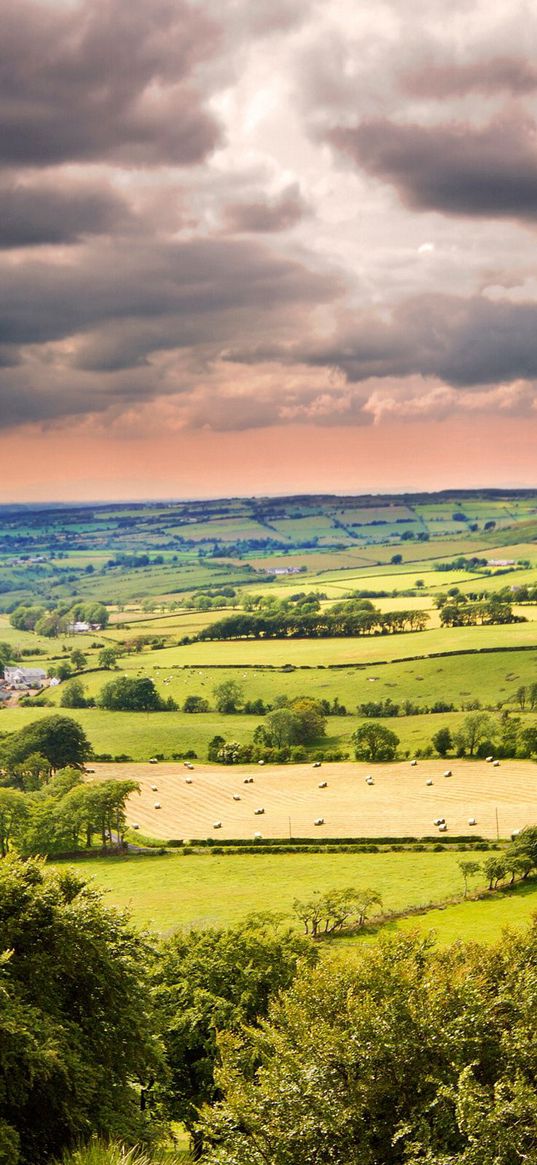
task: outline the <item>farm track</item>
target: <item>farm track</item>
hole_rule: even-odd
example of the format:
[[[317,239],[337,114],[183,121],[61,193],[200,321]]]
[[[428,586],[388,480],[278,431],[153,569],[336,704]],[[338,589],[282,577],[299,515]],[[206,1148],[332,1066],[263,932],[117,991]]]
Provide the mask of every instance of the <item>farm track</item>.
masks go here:
[[[421,761],[413,768],[409,762],[371,766],[355,763],[327,764],[316,770],[309,764],[290,766],[221,766],[197,765],[192,773],[179,764],[95,764],[95,779],[136,779],[142,791],[129,799],[128,822],[139,824],[141,833],[164,839],[251,839],[257,831],[267,838],[309,837],[320,838],[431,836],[435,834],[434,818],[445,817],[449,836],[469,835],[473,832],[488,839],[497,837],[497,821],[501,837],[508,837],[512,831],[537,822],[537,764],[525,761],[503,761],[497,769],[484,761]],[[367,786],[365,777],[371,772],[375,783]],[[254,776],[254,784],[244,784],[244,776]],[[469,817],[476,817],[477,826],[468,826]],[[317,817],[324,817],[324,825],[314,826]],[[451,767],[453,775],[447,778],[442,773]],[[327,780],[328,788],[319,789],[319,782]],[[255,815],[255,808],[264,808],[264,815]]]

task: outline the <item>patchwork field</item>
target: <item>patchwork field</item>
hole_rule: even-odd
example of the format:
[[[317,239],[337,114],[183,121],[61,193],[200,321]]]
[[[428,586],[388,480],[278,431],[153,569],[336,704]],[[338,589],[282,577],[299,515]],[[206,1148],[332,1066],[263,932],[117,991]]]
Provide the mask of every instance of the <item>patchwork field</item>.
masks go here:
[[[142,833],[165,839],[252,838],[258,833],[267,838],[312,837],[320,838],[430,836],[435,834],[434,818],[445,817],[450,835],[469,835],[473,831],[487,838],[507,837],[515,830],[537,821],[537,764],[523,761],[503,761],[497,769],[483,760],[446,762],[431,759],[412,766],[407,762],[372,767],[357,763],[284,766],[219,766],[197,765],[192,773],[179,764],[139,765],[95,764],[95,779],[132,778],[140,783],[140,793],[132,796],[128,805],[129,824],[138,824]],[[372,771],[374,785],[369,786],[364,779]],[[474,828],[467,823],[472,816],[478,821]],[[442,776],[447,767],[453,769],[450,777]],[[245,777],[253,776],[253,783],[245,784]],[[324,819],[321,825],[313,824],[319,817]],[[326,780],[327,788],[318,787]]]

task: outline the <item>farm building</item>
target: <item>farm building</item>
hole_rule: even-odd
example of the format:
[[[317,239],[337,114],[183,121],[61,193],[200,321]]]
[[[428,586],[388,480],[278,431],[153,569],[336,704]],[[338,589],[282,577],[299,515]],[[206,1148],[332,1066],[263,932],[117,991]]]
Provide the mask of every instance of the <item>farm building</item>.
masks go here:
[[[43,687],[48,675],[42,668],[28,668],[17,666],[6,666],[4,669],[4,678],[5,682],[9,687],[17,689],[34,689]]]

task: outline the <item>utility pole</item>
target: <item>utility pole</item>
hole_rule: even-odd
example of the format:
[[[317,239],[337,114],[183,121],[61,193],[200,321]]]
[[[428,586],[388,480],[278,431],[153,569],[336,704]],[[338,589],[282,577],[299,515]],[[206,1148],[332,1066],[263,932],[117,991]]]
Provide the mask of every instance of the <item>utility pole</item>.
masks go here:
[[[497,806],[495,810],[496,822],[496,826],[497,840],[499,841],[500,837],[499,828],[498,809]]]
[[[289,831],[289,839],[292,840],[292,830],[291,823],[291,819],[290,815],[288,819]]]

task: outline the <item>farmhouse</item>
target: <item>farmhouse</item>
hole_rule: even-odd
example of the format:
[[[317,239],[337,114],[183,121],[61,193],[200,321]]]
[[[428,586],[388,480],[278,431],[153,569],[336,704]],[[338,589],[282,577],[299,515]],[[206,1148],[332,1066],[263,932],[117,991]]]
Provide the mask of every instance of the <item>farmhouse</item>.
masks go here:
[[[83,621],[76,621],[67,625],[67,632],[70,634],[74,634],[86,632],[90,631],[92,627],[89,622]]]
[[[4,680],[9,687],[17,689],[38,689],[44,686],[45,681],[47,678],[47,674],[42,668],[28,668],[16,666],[6,666],[4,669]]]

